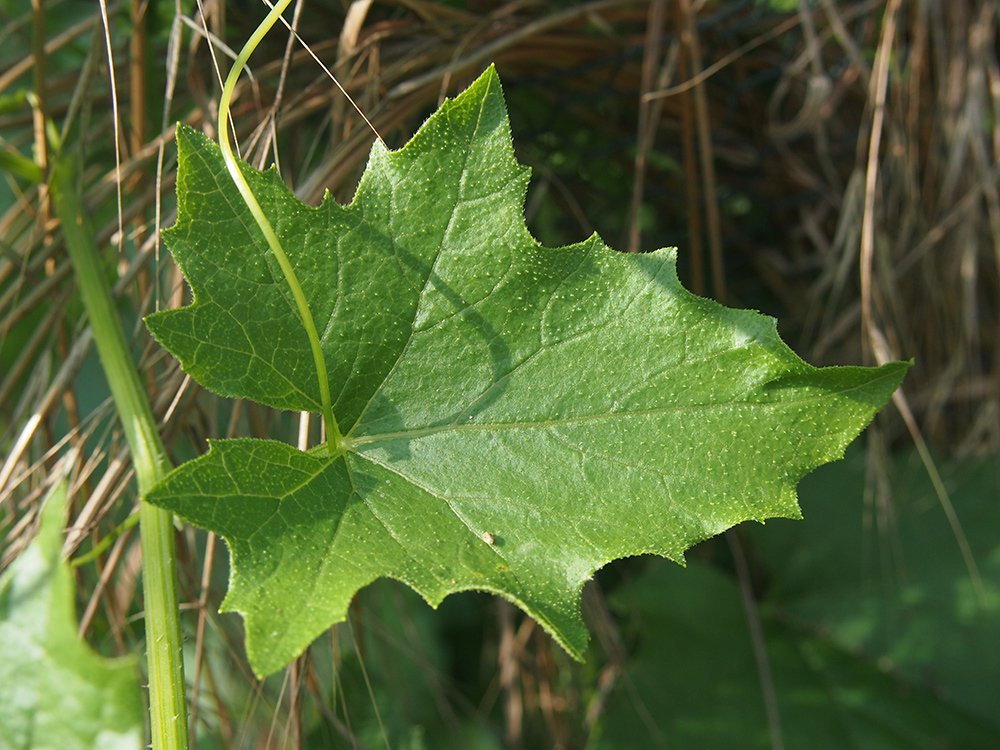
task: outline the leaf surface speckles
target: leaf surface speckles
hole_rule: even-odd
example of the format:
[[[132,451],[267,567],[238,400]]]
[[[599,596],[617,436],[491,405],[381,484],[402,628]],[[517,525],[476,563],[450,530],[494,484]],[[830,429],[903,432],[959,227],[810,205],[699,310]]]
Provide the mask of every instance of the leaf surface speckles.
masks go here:
[[[681,562],[686,548],[744,520],[798,515],[795,484],[808,470],[838,457],[898,386],[908,365],[815,369],[780,342],[772,319],[692,296],[677,281],[674,250],[627,256],[609,249],[597,236],[564,248],[542,248],[524,227],[523,204],[530,173],[513,158],[508,119],[497,75],[491,67],[462,95],[444,104],[403,149],[393,152],[376,143],[354,201],[344,208],[327,198],[318,209],[304,206],[274,173],[242,168],[298,274],[320,334],[336,416],[346,439],[332,451],[302,452],[276,441],[215,441],[209,453],[172,473],[148,499],[226,537],[233,557],[233,575],[224,607],[245,614],[250,659],[259,674],[279,669],[345,613],[355,591],[381,576],[402,580],[435,605],[450,593],[471,589],[501,593],[535,618],[574,656],[582,656],[588,638],[579,613],[580,588],[596,569],[616,558],[652,552]],[[288,409],[317,411],[320,400],[308,344],[282,276],[228,177],[217,147],[188,129],[179,129],[179,217],[167,240],[195,294],[192,306],[151,315],[148,327],[198,381],[214,391]]]

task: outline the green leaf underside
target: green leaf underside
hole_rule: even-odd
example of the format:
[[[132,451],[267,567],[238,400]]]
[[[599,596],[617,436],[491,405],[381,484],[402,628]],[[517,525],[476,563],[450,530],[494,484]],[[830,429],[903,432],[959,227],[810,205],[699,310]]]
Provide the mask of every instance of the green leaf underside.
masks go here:
[[[245,176],[271,219],[301,282],[322,339],[337,418],[347,439],[332,455],[269,441],[215,441],[207,455],[176,470],[148,498],[227,539],[234,563],[225,609],[245,614],[250,661],[261,675],[282,667],[344,614],[355,591],[379,577],[399,578],[435,605],[450,593],[471,589],[501,593],[535,618],[573,655],[581,658],[588,638],[579,613],[579,590],[596,569],[617,558],[651,552],[682,562],[684,549],[743,520],[798,516],[794,485],[810,469],[837,458],[900,384],[906,363],[875,368],[811,368],[780,342],[772,319],[695,297],[679,286],[673,250],[628,256],[609,249],[597,236],[564,248],[541,248],[524,227],[523,204],[530,172],[515,162],[499,78],[491,67],[467,91],[442,106],[403,149],[393,152],[376,143],[352,205],[343,208],[327,197],[318,209],[299,203],[273,170],[262,174],[244,165]],[[150,330],[199,382],[220,394],[249,398],[281,408],[317,412],[319,397],[309,347],[281,274],[228,177],[216,146],[187,128],[179,128],[178,221],[166,238],[194,293],[194,304],[148,317]]]
[[[101,748],[112,750],[137,750],[143,746],[143,708],[137,680],[138,672],[134,658],[108,660],[91,651],[78,635],[73,605],[74,579],[69,567],[62,561],[62,536],[67,500],[66,486],[60,483],[45,502],[38,536],[18,557],[0,578],[0,748],[22,748],[67,750]]]

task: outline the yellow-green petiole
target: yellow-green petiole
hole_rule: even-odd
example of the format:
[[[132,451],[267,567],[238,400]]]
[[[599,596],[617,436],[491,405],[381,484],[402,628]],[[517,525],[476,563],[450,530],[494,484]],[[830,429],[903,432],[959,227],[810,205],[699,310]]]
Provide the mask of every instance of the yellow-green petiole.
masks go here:
[[[270,221],[265,214],[240,169],[230,143],[230,103],[237,82],[251,54],[281,16],[292,0],[279,0],[244,45],[237,57],[224,85],[220,99],[218,119],[218,136],[220,149],[231,178],[261,231],[285,278],[295,302],[295,306],[308,338],[318,380],[321,408],[329,449],[332,454],[336,451],[343,438],[333,411],[326,365],[316,325],[296,273]]]

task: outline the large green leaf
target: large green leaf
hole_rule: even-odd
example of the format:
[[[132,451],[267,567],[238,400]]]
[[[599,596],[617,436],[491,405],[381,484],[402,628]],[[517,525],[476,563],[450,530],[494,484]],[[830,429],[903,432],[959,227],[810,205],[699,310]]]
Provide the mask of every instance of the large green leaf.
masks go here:
[[[136,661],[130,658],[109,661],[92,652],[78,635],[73,606],[75,583],[69,568],[62,561],[62,533],[67,501],[65,484],[59,484],[47,499],[36,539],[25,549],[0,578],[0,750],[88,750],[95,748],[114,750],[137,750],[143,746],[143,712]]]
[[[379,577],[399,578],[435,605],[451,592],[476,589],[500,593],[534,616],[572,655],[581,656],[588,638],[579,613],[579,590],[596,569],[616,558],[652,552],[681,562],[688,546],[744,520],[798,515],[795,484],[811,468],[838,457],[898,385],[907,366],[814,369],[780,342],[772,319],[695,297],[679,286],[672,249],[631,256],[612,251],[597,237],[563,248],[543,248],[527,233],[522,212],[529,171],[515,162],[500,82],[492,67],[458,98],[445,103],[397,153],[376,144],[352,205],[307,207],[291,194],[273,170],[263,175],[244,165],[244,174],[282,239],[322,338],[335,414],[347,438],[338,445],[305,453],[275,441],[216,441],[207,455],[175,471],[149,499],[227,538],[234,569],[224,608],[245,614],[249,657],[261,674],[280,668],[332,623],[341,620],[355,591]],[[318,410],[320,397],[309,345],[278,267],[229,178],[217,147],[188,129],[180,128],[179,217],[167,240],[195,295],[191,306],[150,316],[149,328],[195,378],[218,393],[247,397],[286,409]]]
[[[999,729],[997,724],[943,698],[939,686],[929,679],[906,680],[878,656],[845,649],[821,630],[806,629],[765,609],[763,627],[771,679],[764,695],[736,582],[709,567],[693,562],[684,572],[660,565],[615,598],[615,606],[635,621],[644,637],[634,652],[598,730],[587,746],[593,750],[682,748],[767,750],[777,745],[768,727],[765,701],[771,699],[777,707],[784,747],[829,750],[856,748],[887,750],[936,750],[940,748],[987,750],[995,747]]]
[[[1000,737],[997,703],[1000,680],[1000,506],[1000,464],[995,456],[966,460],[944,467],[943,473],[969,554],[976,564],[975,576],[967,567],[955,535],[917,453],[908,452],[880,469],[892,494],[875,505],[861,506],[866,480],[866,466],[860,455],[808,477],[802,490],[810,523],[790,529],[784,523],[753,530],[751,538],[761,562],[773,571],[766,604],[784,619],[824,634],[841,649],[862,655],[909,682],[930,686],[940,699],[995,724],[994,737]]]
[[[814,473],[799,488],[807,518],[804,524],[777,523],[743,529],[762,593],[759,609],[771,676],[768,697],[763,693],[738,586],[734,578],[700,563],[684,570],[658,564],[613,594],[612,603],[625,619],[625,639],[634,646],[623,676],[610,699],[591,748],[773,748],[777,743],[768,730],[765,697],[776,704],[785,748],[993,749],[1000,734],[1000,720],[996,712],[1000,635],[1000,509],[996,502],[1000,480],[995,457],[956,465],[946,477],[982,578],[978,597],[948,523],[916,455],[905,456],[889,469],[894,509],[880,508],[882,523],[865,523],[865,460],[858,451],[849,460]]]

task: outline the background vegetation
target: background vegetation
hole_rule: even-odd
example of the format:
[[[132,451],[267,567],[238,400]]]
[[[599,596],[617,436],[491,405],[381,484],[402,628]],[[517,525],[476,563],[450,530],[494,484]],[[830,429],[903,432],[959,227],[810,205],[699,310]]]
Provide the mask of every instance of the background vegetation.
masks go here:
[[[775,315],[789,345],[815,365],[916,357],[902,394],[843,463],[818,472],[801,486],[806,521],[748,528],[696,548],[686,571],[661,560],[628,560],[604,569],[585,595],[586,617],[596,635],[587,664],[576,665],[518,610],[482,595],[452,596],[435,614],[401,584],[378,583],[358,598],[350,624],[334,630],[285,673],[258,684],[244,661],[239,618],[215,614],[226,586],[226,554],[212,537],[189,528],[177,532],[193,731],[199,747],[577,748],[666,747],[993,747],[1000,732],[994,699],[1000,684],[1000,471],[1000,325],[1000,10],[992,0],[787,1],[507,2],[316,0],[294,4],[293,23],[305,44],[277,31],[258,49],[233,111],[243,155],[259,167],[274,162],[302,199],[315,203],[326,189],[349,201],[375,135],[311,55],[323,60],[390,146],[400,146],[438,103],[495,60],[505,85],[519,159],[535,168],[527,214],[532,232],[549,245],[577,241],[596,229],[611,245],[632,251],[679,245],[684,282],[696,292]],[[40,498],[61,475],[71,477],[72,514],[65,552],[79,557],[106,538],[112,544],[76,570],[81,632],[104,655],[143,651],[138,534],[117,532],[137,502],[130,467],[41,176],[56,141],[85,154],[85,195],[116,291],[121,319],[148,385],[168,448],[179,462],[204,451],[206,437],[251,433],[296,442],[297,419],[249,403],[227,402],[200,390],[146,336],[142,314],[182,303],[186,290],[157,233],[175,215],[173,123],[181,119],[212,134],[220,73],[267,9],[252,0],[135,0],[104,5],[73,0],[0,0],[0,550],[4,566],[31,540]]]

